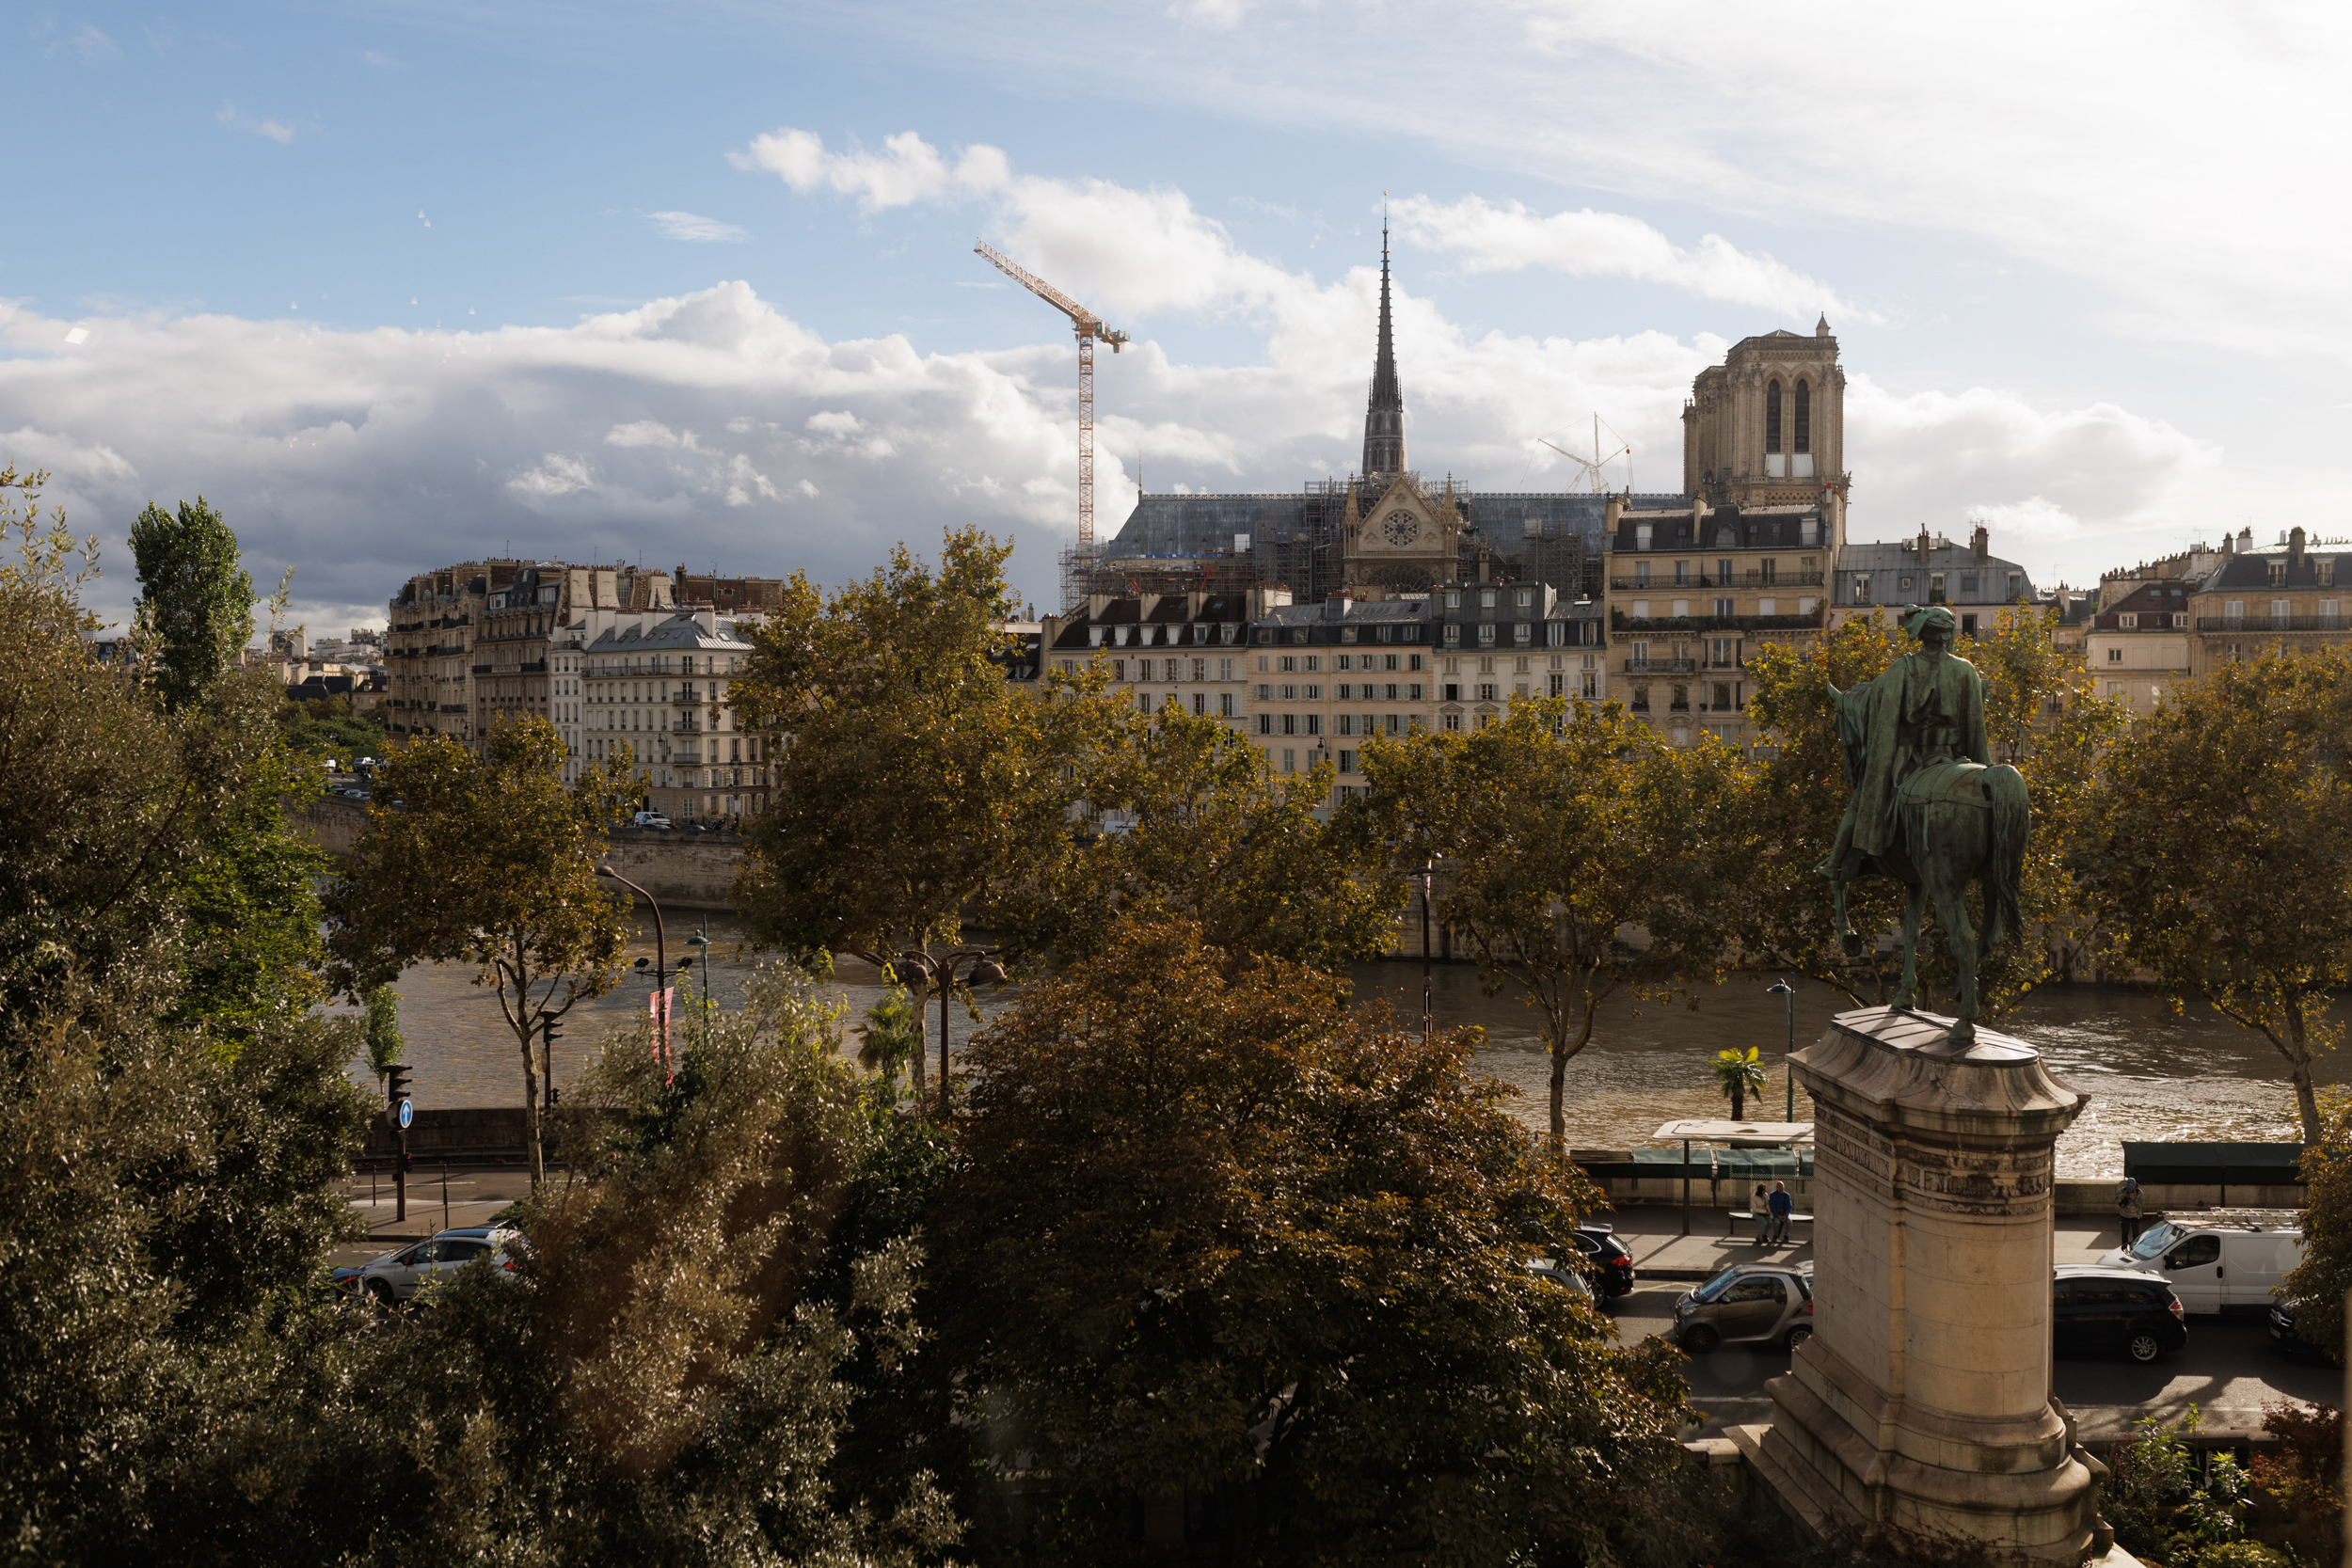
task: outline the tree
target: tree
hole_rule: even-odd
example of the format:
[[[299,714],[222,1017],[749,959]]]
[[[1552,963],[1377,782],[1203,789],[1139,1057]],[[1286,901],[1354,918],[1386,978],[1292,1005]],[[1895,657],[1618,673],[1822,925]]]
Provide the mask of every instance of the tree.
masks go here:
[[[861,1066],[878,1074],[884,1084],[895,1089],[898,1074],[908,1062],[920,1056],[924,1043],[923,1027],[911,994],[902,985],[886,985],[882,996],[867,1008],[864,1023],[859,1027],[860,1045],[857,1057]]]
[[[1549,699],[1514,702],[1502,721],[1473,732],[1423,732],[1394,742],[1376,737],[1363,753],[1368,790],[1357,804],[1369,832],[1406,867],[1439,863],[1439,919],[1468,948],[1490,994],[1512,986],[1541,1014],[1550,1056],[1549,1115],[1553,1149],[1565,1152],[1565,1064],[1591,1040],[1602,1004],[1624,989],[1642,996],[1690,991],[1692,980],[1719,977],[1725,952],[1719,894],[1728,874],[1721,863],[1740,794],[1740,759],[1710,739],[1690,748],[1669,748],[1616,706]]]
[[[1814,869],[1833,846],[1851,788],[1836,731],[1832,690],[1868,684],[1903,651],[1899,638],[1873,618],[1857,618],[1815,641],[1766,644],[1750,661],[1750,715],[1766,736],[1738,821],[1747,841],[1728,864],[1738,950],[1752,963],[1793,972],[1842,992],[1857,1006],[1886,999],[1891,968],[1871,957],[1849,958],[1836,937],[1832,883]],[[1995,751],[2024,773],[2035,815],[2020,900],[2022,919],[2042,940],[2033,951],[2019,943],[1987,957],[1979,976],[1981,1009],[1994,1016],[2093,941],[2091,902],[2077,886],[2068,861],[2097,760],[2122,724],[2122,707],[2094,694],[2077,651],[2055,649],[2044,611],[2022,606],[1998,611],[1989,636],[1961,645],[1985,680],[1988,727]],[[1847,885],[1849,921],[1866,939],[1900,920],[1900,886],[1886,878],[1869,878]],[[1949,984],[1949,955],[1943,943],[1921,943],[1921,974],[1929,985]]]
[[[1451,1031],[1430,1042],[1344,1004],[1343,981],[1282,961],[1210,946],[1196,925],[1165,918],[1125,921],[1099,957],[1033,987],[979,1037],[957,1168],[932,1219],[939,1342],[930,1365],[986,1477],[1014,1472],[1043,1499],[1034,1560],[1129,1560],[1128,1502],[1142,1497],[1147,1532],[1185,1496],[1253,1483],[1255,1526],[1237,1520],[1236,1560],[1263,1562],[1594,1560],[1632,1494],[1667,1482],[1684,1389],[1661,1343],[1620,1353],[1585,1297],[1529,1275],[1524,1262],[1598,1199],[1573,1172],[1539,1157],[1489,1080],[1470,1072],[1474,1031]]]
[[[1760,1094],[1768,1081],[1767,1071],[1760,1062],[1758,1049],[1752,1046],[1743,1051],[1734,1048],[1717,1053],[1711,1070],[1724,1096],[1731,1101],[1731,1120],[1744,1121],[1745,1099],[1751,1093]]]
[[[949,532],[935,573],[899,547],[885,568],[826,599],[798,575],[753,636],[755,650],[733,697],[745,724],[768,731],[774,761],[771,803],[752,828],[733,896],[748,928],[762,944],[794,954],[848,952],[866,958],[910,987],[918,1014],[929,992],[949,982],[949,959],[969,916],[987,917],[1073,850],[1069,816],[1081,793],[1083,765],[1107,734],[1115,705],[1098,682],[1051,681],[1050,700],[1039,701],[1008,684],[1003,664],[1013,644],[1001,624],[1016,604],[1002,574],[1009,549],[976,530]],[[948,1104],[946,1040],[942,1034],[940,1106]],[[925,1069],[917,1053],[914,1085],[922,1094]]]
[[[2352,1290],[2352,1092],[2331,1086],[2316,1092],[2321,1119],[2316,1138],[2307,1132],[2298,1173],[2306,1186],[2300,1259],[2285,1281],[2283,1293],[2294,1305],[2296,1336],[2341,1362],[2346,1339],[2344,1307],[2346,1291]]]
[[[389,983],[380,983],[368,989],[360,998],[363,1008],[361,1035],[371,1069],[380,1079],[403,1057],[405,1044],[398,1026],[399,994]]]
[[[177,709],[202,697],[237,661],[253,630],[253,583],[241,566],[238,541],[222,517],[199,496],[194,504],[182,500],[175,515],[151,501],[135,522],[129,540],[143,591],[138,606],[139,641],[154,667],[158,689],[167,706]]]
[[[1085,832],[1079,851],[1053,863],[1011,919],[1031,948],[1047,948],[1064,963],[1098,955],[1121,912],[1160,911],[1198,923],[1210,943],[1332,969],[1375,956],[1386,947],[1402,888],[1395,874],[1344,818],[1317,820],[1336,775],[1327,763],[1286,779],[1270,773],[1262,752],[1222,722],[1168,708],[1154,716],[1133,715],[1112,729],[1113,739],[1089,760],[1080,822]]]
[[[627,814],[636,787],[625,757],[586,768],[573,785],[561,782],[565,751],[560,733],[544,719],[514,717],[493,728],[479,756],[445,735],[415,737],[380,768],[364,832],[324,900],[336,989],[355,998],[395,978],[410,963],[465,961],[479,967],[475,984],[493,984],[520,1053],[534,1188],[545,1176],[534,1044],[540,1030],[578,1003],[609,991],[626,936],[626,900],[597,880],[609,825]]]
[[[0,864],[0,1010],[32,1006],[73,972],[94,979],[167,950],[189,982],[168,992],[183,1017],[232,1050],[265,1020],[296,1017],[316,994],[310,973],[318,953],[310,880],[322,863],[287,831],[282,798],[300,789],[275,740],[263,683],[226,675],[208,686],[204,700],[167,709],[138,659],[103,657],[84,636],[100,628],[80,596],[96,569],[96,541],[76,541],[38,501],[41,476],[0,468],[0,531],[14,535],[12,557],[0,571],[0,793],[15,835]]]
[[[2232,665],[2172,689],[2155,713],[2140,717],[2112,751],[2083,812],[2099,832],[2075,846],[2075,865],[2123,962],[2148,972],[2175,1007],[2200,1003],[2267,1040],[2287,1064],[2306,1143],[2321,1139],[2323,1120],[2313,1090],[2312,1062],[2341,1033],[2328,1012],[2332,994],[2352,984],[2352,843],[2344,832],[2352,805],[2352,655],[2332,649]]]

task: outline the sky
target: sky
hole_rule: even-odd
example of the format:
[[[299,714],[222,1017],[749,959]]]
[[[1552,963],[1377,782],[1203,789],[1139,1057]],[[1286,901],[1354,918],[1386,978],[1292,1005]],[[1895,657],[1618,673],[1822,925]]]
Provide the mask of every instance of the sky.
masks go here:
[[[1846,370],[1851,537],[1963,532],[1976,519],[2046,588],[2248,529],[2339,536],[2352,417],[2350,9],[2306,5],[1849,6],[1187,0],[1146,4],[352,3],[11,8],[10,220],[0,252],[0,464],[49,471],[45,497],[103,547],[97,608],[119,617],[137,592],[124,540],[141,506],[203,496],[229,517],[264,590],[291,569],[290,616],[318,635],[377,623],[409,574],[491,553],[845,581],[967,524],[1012,540],[1015,589],[1044,606],[1076,522],[1075,352],[1067,321],[973,253],[983,237],[1133,336],[1098,363],[1098,530],[1113,533],[1143,488],[1281,491],[1346,472],[1359,455],[1386,201],[1411,462],[1481,488],[1569,488],[1598,417],[1611,487],[1679,488],[1681,405],[1693,376],[1743,336],[1830,319]]]

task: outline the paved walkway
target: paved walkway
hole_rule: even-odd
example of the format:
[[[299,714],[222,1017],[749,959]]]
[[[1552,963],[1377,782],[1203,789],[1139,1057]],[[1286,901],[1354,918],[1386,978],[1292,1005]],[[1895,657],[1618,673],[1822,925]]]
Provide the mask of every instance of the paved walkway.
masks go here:
[[[330,1261],[341,1264],[365,1261],[407,1242],[428,1238],[442,1229],[482,1225],[530,1191],[529,1169],[519,1166],[450,1167],[412,1168],[407,1184],[406,1219],[400,1219],[393,1180],[389,1174],[360,1173],[340,1183],[340,1190],[368,1226],[368,1239],[334,1248]]]
[[[1753,1224],[1742,1224],[1727,1236],[1728,1210],[1695,1206],[1689,1212],[1690,1234],[1683,1235],[1684,1212],[1678,1205],[1629,1205],[1597,1217],[1614,1227],[1619,1238],[1634,1255],[1637,1276],[1644,1281],[1700,1282],[1730,1263],[1766,1259],[1795,1264],[1813,1260],[1811,1222],[1794,1224],[1789,1245],[1762,1248],[1755,1245]],[[2117,1245],[2120,1234],[2116,1224],[2087,1216],[2059,1216],[2055,1238],[2055,1261],[2059,1264],[2094,1262],[2100,1254]]]

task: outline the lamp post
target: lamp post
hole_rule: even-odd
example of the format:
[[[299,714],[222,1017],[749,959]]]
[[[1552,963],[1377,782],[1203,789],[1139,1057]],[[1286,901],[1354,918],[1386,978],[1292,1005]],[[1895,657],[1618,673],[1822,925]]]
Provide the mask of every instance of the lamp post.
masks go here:
[[[663,919],[658,900],[644,888],[619,874],[609,863],[601,863],[596,867],[597,873],[620,882],[645,899],[654,911],[656,924],[657,954],[651,975],[653,990],[657,993],[662,989],[670,973],[666,961],[666,941]],[[645,973],[646,961],[640,958],[633,967],[640,974]],[[667,1046],[665,1014],[664,1021],[665,1035],[658,1043],[666,1053]],[[680,973],[685,969],[687,960],[681,960]]]
[[[1793,1068],[1788,1059],[1793,1053],[1793,990],[1784,978],[1766,990],[1768,994],[1780,996],[1783,1001],[1788,1032],[1784,1061],[1784,1068],[1787,1078],[1785,1120],[1793,1123]]]
[[[706,913],[698,932],[688,939],[689,944],[696,947],[702,979],[703,1011],[707,1029],[708,1024],[710,974],[709,964],[709,940],[707,936],[707,918]]]
[[[926,975],[927,982],[938,990],[941,1016],[939,1107],[944,1120],[951,1109],[951,1085],[949,1074],[949,1006],[959,967],[966,966],[962,979],[1002,982],[1009,974],[996,955],[984,948],[968,946],[935,955],[925,949],[908,949],[896,960]]]
[[[1433,863],[1425,863],[1420,874],[1422,899],[1422,953],[1423,974],[1423,1026],[1424,1047],[1431,1043],[1434,1034],[1433,974],[1430,949]]]

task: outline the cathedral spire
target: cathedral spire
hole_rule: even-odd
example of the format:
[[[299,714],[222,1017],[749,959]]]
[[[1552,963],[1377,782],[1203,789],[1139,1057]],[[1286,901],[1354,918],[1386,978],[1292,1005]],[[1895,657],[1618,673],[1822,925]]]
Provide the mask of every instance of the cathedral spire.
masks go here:
[[[1393,354],[1390,286],[1389,231],[1384,199],[1382,264],[1376,359],[1368,398],[1362,467],[1365,474],[1402,472],[1406,467],[1402,394]]]

